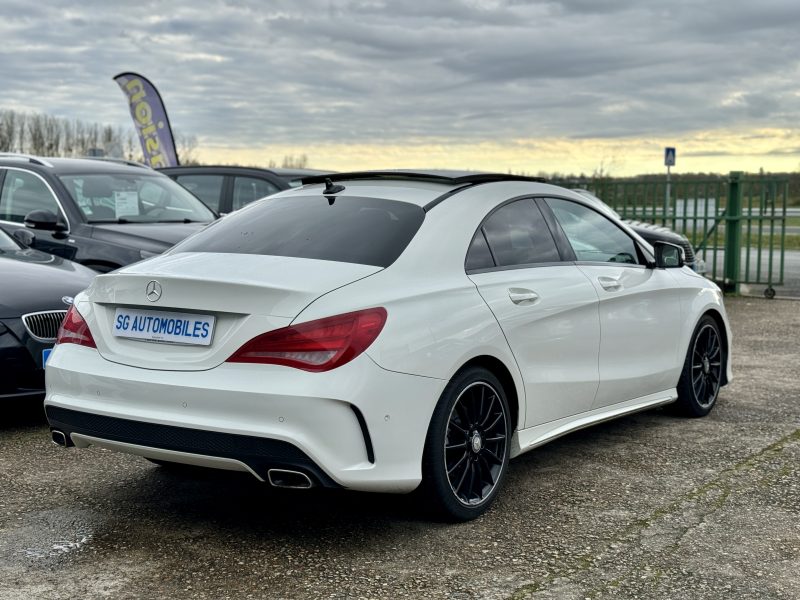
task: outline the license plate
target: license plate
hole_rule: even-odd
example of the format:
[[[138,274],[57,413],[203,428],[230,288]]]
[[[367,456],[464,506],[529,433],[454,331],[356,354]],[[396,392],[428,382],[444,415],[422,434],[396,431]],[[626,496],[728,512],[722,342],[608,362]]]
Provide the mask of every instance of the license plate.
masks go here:
[[[43,350],[42,351],[42,367],[44,368],[49,357],[52,351],[52,348],[48,348]]]
[[[215,322],[215,317],[211,315],[188,313],[116,308],[112,330],[113,336],[148,341],[178,344],[207,346],[211,344]]]

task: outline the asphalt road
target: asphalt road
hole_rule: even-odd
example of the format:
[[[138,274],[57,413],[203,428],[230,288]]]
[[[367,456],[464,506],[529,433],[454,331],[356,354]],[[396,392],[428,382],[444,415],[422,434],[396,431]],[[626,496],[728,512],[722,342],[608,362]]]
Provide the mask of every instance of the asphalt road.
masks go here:
[[[764,283],[757,283],[741,284],[740,289],[742,294],[761,296],[766,288],[766,284],[770,279],[769,256],[766,251],[761,251],[760,260],[758,251],[753,249],[749,250],[743,249],[741,253],[741,273],[744,278],[748,251],[750,255],[750,281],[759,280]],[[783,284],[774,283],[774,288],[778,297],[800,299],[800,251],[794,250],[786,250],[784,257],[784,265]],[[718,278],[721,278],[724,272],[724,259],[725,251],[720,249],[717,253],[716,261]],[[772,274],[775,279],[780,279],[780,254],[776,252],[773,257]],[[708,252],[705,256],[708,271],[707,275],[711,275],[713,256],[712,252]],[[760,270],[756,270],[760,262]]]
[[[37,410],[4,405],[0,430],[0,598],[443,598],[456,599],[743,598],[800,599],[800,411],[798,377],[800,306],[797,302],[740,298],[727,301],[735,332],[734,383],[723,389],[717,408],[705,419],[685,420],[656,409],[573,434],[514,460],[507,487],[493,510],[473,523],[454,525],[426,522],[407,497],[317,492],[276,493],[243,475],[206,472],[174,473],[137,458],[99,450],[65,450],[52,445]]]

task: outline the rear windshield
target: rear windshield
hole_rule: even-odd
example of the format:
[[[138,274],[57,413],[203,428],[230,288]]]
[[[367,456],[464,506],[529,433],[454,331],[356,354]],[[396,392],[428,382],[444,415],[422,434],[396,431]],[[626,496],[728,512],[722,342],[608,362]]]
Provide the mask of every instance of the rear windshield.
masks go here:
[[[405,202],[361,197],[337,197],[332,204],[322,195],[299,197],[295,196],[265,199],[229,215],[174,247],[170,253],[183,252],[202,252],[256,254],[315,259],[387,267],[397,259],[417,232],[424,218],[422,207]]]

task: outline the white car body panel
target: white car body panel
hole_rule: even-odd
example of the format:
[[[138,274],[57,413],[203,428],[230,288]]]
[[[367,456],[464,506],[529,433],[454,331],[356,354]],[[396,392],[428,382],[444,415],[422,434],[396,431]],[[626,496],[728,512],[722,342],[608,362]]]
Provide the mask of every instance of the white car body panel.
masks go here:
[[[470,275],[480,293],[498,319],[523,375],[527,404],[525,426],[529,427],[590,410],[598,388],[598,355],[600,344],[600,327],[597,308],[597,294],[585,275],[574,264],[495,271]],[[513,303],[509,296],[509,289],[529,290],[537,295],[537,300],[520,304]]]
[[[431,413],[447,381],[390,372],[380,368],[366,354],[333,371],[322,373],[309,373],[281,366],[226,363],[217,368],[198,372],[175,372],[145,369],[110,363],[92,349],[71,345],[58,345],[49,358],[47,371],[48,405],[94,414],[158,424],[288,441],[300,448],[337,483],[351,489],[365,491],[404,492],[413,490],[419,484],[422,449]],[[375,465],[368,461],[363,438],[350,404],[357,405],[363,414],[370,432],[376,459]]]
[[[181,253],[156,257],[145,263],[139,263],[114,274],[98,276],[85,294],[76,299],[82,314],[91,321],[100,354],[110,361],[151,369],[202,370],[218,366],[258,331],[264,332],[287,326],[299,312],[321,295],[352,282],[380,271],[379,267],[284,257],[252,255],[237,255],[235,264],[231,264],[230,255],[210,253]],[[163,352],[154,354],[152,344],[143,343],[139,340],[116,337],[111,334],[116,306],[122,306],[153,310],[178,308],[185,311],[210,312],[216,315],[214,342],[211,346],[171,346]],[[144,293],[148,284],[156,274],[164,292],[156,302],[149,301]]]
[[[600,382],[593,408],[598,408],[648,395],[653,390],[675,387],[684,356],[678,356],[679,338],[681,327],[681,291],[675,288],[674,280],[665,270],[610,264],[579,264],[578,268],[588,277],[598,294],[601,338],[599,357],[599,374]]]

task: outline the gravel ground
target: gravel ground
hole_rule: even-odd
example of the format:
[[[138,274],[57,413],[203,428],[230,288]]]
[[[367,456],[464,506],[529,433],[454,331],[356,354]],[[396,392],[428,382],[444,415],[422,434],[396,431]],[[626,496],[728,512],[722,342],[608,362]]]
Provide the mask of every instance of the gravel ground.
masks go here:
[[[661,409],[650,411],[575,433],[520,457],[512,463],[506,488],[492,511],[473,523],[454,525],[426,522],[405,497],[318,491],[277,493],[243,475],[202,471],[172,472],[137,458],[100,450],[64,450],[51,444],[39,409],[5,405],[0,427],[0,598],[448,598],[452,599],[719,598],[800,598],[800,406],[798,397],[800,302],[740,298],[727,300],[735,337],[734,360],[735,382],[722,390],[717,408],[706,419],[682,420]]]

